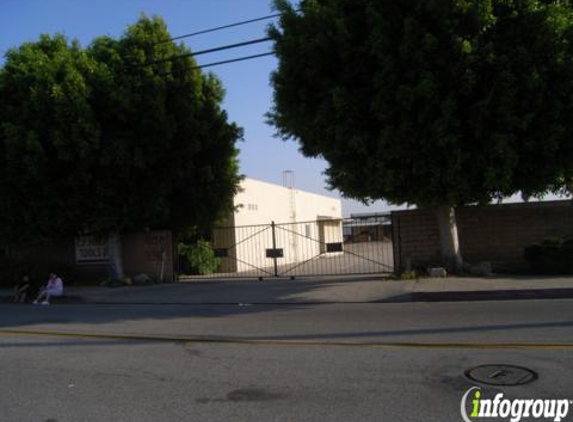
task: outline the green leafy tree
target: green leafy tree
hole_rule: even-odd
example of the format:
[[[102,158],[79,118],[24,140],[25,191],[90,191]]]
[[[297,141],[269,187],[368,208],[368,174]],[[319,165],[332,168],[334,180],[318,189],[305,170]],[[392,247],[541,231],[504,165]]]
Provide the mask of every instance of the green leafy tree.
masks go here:
[[[101,36],[84,49],[75,41],[69,44],[63,36],[42,36],[39,41],[25,44],[8,52],[0,77],[0,214],[4,222],[0,230],[5,244],[19,245],[25,240],[51,239],[84,233],[110,234],[110,246],[115,266],[115,277],[123,277],[117,236],[124,231],[166,227],[181,230],[189,226],[204,228],[232,208],[232,199],[239,181],[236,143],[243,131],[229,120],[221,105],[225,93],[221,84],[212,74],[202,73],[186,47],[168,41],[171,37],[162,19],[143,16],[118,39]],[[168,60],[176,55],[188,55],[176,60]]]
[[[274,2],[281,13],[280,24],[269,29],[279,61],[278,70],[273,74],[274,104],[268,118],[283,138],[299,140],[303,155],[326,158],[328,183],[347,196],[365,201],[385,199],[394,204],[411,204],[436,208],[442,241],[442,253],[449,268],[460,269],[462,261],[457,238],[454,208],[463,204],[486,203],[520,192],[526,197],[571,192],[573,177],[573,122],[572,2],[556,0],[414,0],[392,1],[366,0],[303,0],[297,10],[284,0]]]

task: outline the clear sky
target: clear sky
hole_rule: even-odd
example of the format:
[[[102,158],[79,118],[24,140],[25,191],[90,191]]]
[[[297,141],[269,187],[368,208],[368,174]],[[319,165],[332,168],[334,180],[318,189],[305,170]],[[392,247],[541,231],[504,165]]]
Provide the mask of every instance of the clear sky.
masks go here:
[[[77,38],[83,46],[89,44],[92,39],[101,35],[120,36],[128,24],[134,23],[141,13],[163,16],[173,37],[180,35],[273,14],[269,0],[18,0],[0,0],[0,53],[2,62],[5,51],[26,41],[35,41],[41,33],[63,33],[70,39]],[[241,173],[249,177],[273,183],[282,184],[282,171],[291,169],[294,173],[294,184],[296,188],[330,196],[338,196],[337,192],[327,191],[323,172],[327,164],[322,160],[305,158],[298,151],[298,143],[291,141],[285,142],[273,136],[273,128],[266,124],[264,115],[271,107],[272,92],[269,82],[270,74],[278,63],[272,55],[267,57],[209,68],[223,81],[227,94],[224,105],[231,119],[245,129],[244,141],[239,144],[240,151]],[[185,39],[185,43],[194,51],[266,37],[265,30],[269,20]],[[198,63],[203,64],[271,51],[271,42],[197,57]],[[344,215],[360,212],[375,212],[386,211],[392,207],[381,201],[367,208],[355,201],[343,200]]]

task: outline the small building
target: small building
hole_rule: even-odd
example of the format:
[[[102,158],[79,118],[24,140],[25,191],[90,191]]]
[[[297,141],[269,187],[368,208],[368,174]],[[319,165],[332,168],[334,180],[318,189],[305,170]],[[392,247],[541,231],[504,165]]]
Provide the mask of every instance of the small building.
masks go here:
[[[213,245],[222,261],[219,272],[228,272],[267,271],[274,266],[275,259],[281,267],[296,265],[328,254],[332,255],[342,253],[343,232],[342,227],[342,207],[340,199],[307,192],[291,188],[247,178],[241,182],[241,189],[234,199],[235,212],[230,216],[223,226],[213,230]]]

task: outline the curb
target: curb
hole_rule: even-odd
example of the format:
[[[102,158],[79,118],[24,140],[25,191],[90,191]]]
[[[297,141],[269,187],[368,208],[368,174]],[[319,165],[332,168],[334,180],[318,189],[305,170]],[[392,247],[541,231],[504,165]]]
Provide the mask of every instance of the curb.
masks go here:
[[[303,300],[297,301],[229,302],[215,302],[207,301],[203,302],[145,301],[132,302],[126,301],[119,301],[91,300],[87,298],[81,298],[83,303],[98,304],[137,305],[180,305],[203,306],[279,306],[308,305],[312,306],[321,305],[352,304],[389,304],[423,302],[452,302],[475,301],[493,301],[526,300],[573,299],[573,288],[558,288],[556,289],[536,289],[481,291],[454,291],[432,292],[412,292],[401,295],[380,299],[361,301],[322,301],[318,300],[307,301]]]
[[[51,297],[51,304],[68,304],[87,303],[90,301],[84,297],[76,295],[71,296],[69,295],[65,295],[60,297]],[[0,304],[5,303],[10,303],[15,305],[22,304],[31,304],[31,301],[27,301],[23,303],[16,303],[12,302],[13,296],[0,296]]]
[[[260,301],[256,302],[222,301],[189,302],[183,301],[141,301],[92,299],[88,297],[76,295],[53,299],[53,304],[63,305],[72,304],[117,305],[167,305],[190,306],[306,306],[348,304],[385,304],[427,302],[499,301],[518,300],[534,300],[567,299],[573,298],[573,288],[557,288],[555,289],[541,289],[466,291],[411,292],[396,296],[380,299],[361,301],[314,300],[286,301]],[[0,297],[0,303],[11,303],[11,297]]]
[[[558,288],[554,289],[533,289],[511,290],[481,291],[455,291],[433,292],[415,292],[408,294],[413,302],[443,302],[466,301],[492,301],[515,300],[530,300],[553,299],[566,299],[573,298],[573,288]]]

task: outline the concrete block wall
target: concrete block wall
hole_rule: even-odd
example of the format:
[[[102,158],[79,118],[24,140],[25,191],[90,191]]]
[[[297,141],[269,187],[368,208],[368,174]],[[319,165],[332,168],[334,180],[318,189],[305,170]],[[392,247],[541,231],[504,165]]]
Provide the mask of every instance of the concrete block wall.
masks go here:
[[[74,239],[66,239],[32,248],[25,253],[25,264],[20,272],[29,272],[38,278],[42,282],[47,280],[49,272],[53,271],[60,272],[64,278],[64,282],[69,284],[80,283],[98,283],[108,278],[108,265],[104,263],[77,263]],[[146,273],[155,280],[159,281],[163,266],[163,282],[172,281],[174,273],[173,266],[173,253],[172,236],[170,231],[152,231],[143,233],[130,233],[122,235],[121,243],[124,271],[127,276],[134,276],[141,273]]]
[[[157,282],[171,282],[174,276],[173,263],[173,244],[171,231],[164,230],[162,231],[153,231],[142,233],[132,233],[122,236],[122,249],[124,272],[130,276],[135,276],[141,273],[145,273]]]
[[[391,213],[392,223],[394,248],[394,261],[396,269],[403,269],[406,264],[406,260],[410,259],[412,266],[422,265],[425,266],[434,264],[441,261],[440,244],[439,233],[435,215],[431,210],[423,209],[393,212]]]
[[[456,210],[461,253],[466,262],[473,263],[488,261],[492,263],[494,271],[507,272],[523,272],[528,270],[528,265],[523,256],[524,248],[530,244],[540,242],[549,237],[573,238],[573,201],[559,201],[462,207]],[[398,268],[403,268],[408,256],[414,266],[442,265],[437,218],[432,210],[422,209],[398,211],[392,213],[395,261]]]

